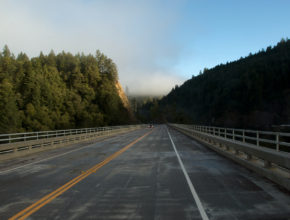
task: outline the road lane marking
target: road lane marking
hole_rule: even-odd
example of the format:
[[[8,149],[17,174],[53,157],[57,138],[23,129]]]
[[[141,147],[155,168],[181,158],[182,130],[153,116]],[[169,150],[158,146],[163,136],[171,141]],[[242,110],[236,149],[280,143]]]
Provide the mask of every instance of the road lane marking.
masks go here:
[[[208,220],[208,217],[198,196],[196,191],[192,183],[186,170],[178,152],[170,134],[167,128],[167,132],[169,136],[171,142],[174,150],[178,159],[178,160],[183,172],[193,197],[195,201],[201,216],[203,220]]]
[[[142,139],[151,133],[154,130],[151,130],[151,131],[138,138],[120,150],[111,155],[104,160],[81,174],[57,189],[49,194],[43,197],[39,200],[13,216],[8,220],[16,220],[14,219],[22,220],[26,218],[54,199],[65,192],[66,191],[90,175],[94,173],[103,166],[105,165],[114,159],[127,150]]]

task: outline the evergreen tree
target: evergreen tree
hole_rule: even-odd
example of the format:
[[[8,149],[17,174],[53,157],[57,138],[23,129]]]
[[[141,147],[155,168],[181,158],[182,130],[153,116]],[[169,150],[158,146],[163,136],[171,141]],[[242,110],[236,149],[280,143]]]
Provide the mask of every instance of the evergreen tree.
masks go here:
[[[182,86],[174,88],[169,94],[159,101],[159,110],[165,118],[164,121],[175,122],[182,122],[209,125],[232,127],[255,128],[271,129],[271,126],[277,124],[290,124],[290,116],[289,112],[290,106],[289,102],[290,80],[290,41],[283,39],[274,47],[270,47],[257,53],[230,63],[219,65],[211,69],[206,69],[198,75],[185,82]],[[148,120],[148,112],[150,112],[150,105],[146,104],[140,109],[140,113],[144,113]]]
[[[98,50],[96,56],[80,54],[75,55],[63,52],[56,55],[52,50],[48,55],[44,55],[41,51],[40,56],[29,59],[25,53],[19,53],[17,60],[6,45],[0,55],[0,132],[13,132],[25,130],[31,131],[36,130],[46,130],[68,128],[89,127],[118,124],[123,123],[129,124],[131,119],[128,109],[125,109],[119,96],[116,87],[116,83],[118,79],[117,67],[111,59],[107,57]]]

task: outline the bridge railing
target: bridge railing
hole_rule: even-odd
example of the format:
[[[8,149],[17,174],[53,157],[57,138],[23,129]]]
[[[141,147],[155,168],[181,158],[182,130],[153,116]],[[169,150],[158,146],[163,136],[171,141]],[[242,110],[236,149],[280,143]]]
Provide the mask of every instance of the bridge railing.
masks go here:
[[[91,140],[101,136],[107,136],[120,133],[129,131],[141,128],[147,125],[125,125],[123,126],[100,127],[90,128],[75,129],[61,130],[50,131],[28,132],[20,133],[4,134],[0,134],[0,161],[28,154],[34,153],[34,152],[47,150],[56,147],[58,147],[80,142],[87,140]]]
[[[259,131],[255,130],[237,129],[232,128],[214,127],[209,126],[191,125],[183,125],[183,126],[193,130],[213,135],[214,136],[221,137],[225,139],[247,143],[255,145],[258,147],[265,147],[273,149],[277,151],[283,151],[290,152],[290,133],[279,132]]]
[[[119,129],[124,128],[128,128],[136,126],[137,125],[124,125],[126,126],[121,126],[101,127],[89,128],[75,129],[59,130],[32,132],[15,133],[7,134],[0,134],[0,144],[11,143],[26,141],[36,140],[45,139],[56,137],[68,136],[73,135],[82,134],[86,134],[98,132],[110,132],[110,131]]]
[[[195,139],[203,143],[210,148],[215,151],[256,172],[268,178],[289,190],[290,190],[290,134],[288,133],[247,130],[228,128],[214,127],[194,125],[173,124],[169,124],[170,126]]]

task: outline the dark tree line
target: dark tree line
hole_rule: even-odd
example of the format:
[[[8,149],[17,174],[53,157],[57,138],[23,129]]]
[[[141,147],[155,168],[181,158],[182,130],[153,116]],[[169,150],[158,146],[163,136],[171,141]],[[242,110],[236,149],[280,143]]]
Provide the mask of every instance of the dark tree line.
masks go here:
[[[47,56],[40,52],[39,57],[29,58],[26,54],[20,53],[16,58],[10,51],[6,45],[0,55],[0,133],[41,130],[61,129],[70,128],[89,127],[129,123],[131,118],[129,112],[123,105],[116,88],[116,84],[118,80],[117,68],[114,62],[99,51],[94,55],[89,55],[79,54],[75,55],[63,52],[56,55],[52,50]]]
[[[206,69],[197,76],[194,76],[180,87],[176,86],[168,95],[158,102],[158,111],[157,118],[146,118],[150,120],[160,120],[172,122],[191,123],[221,126],[271,129],[271,125],[286,124],[290,124],[290,40],[286,40],[282,39],[274,48],[268,47],[267,49],[230,63],[219,65],[211,69]],[[156,110],[156,102],[143,106],[142,112],[148,115],[154,105]]]

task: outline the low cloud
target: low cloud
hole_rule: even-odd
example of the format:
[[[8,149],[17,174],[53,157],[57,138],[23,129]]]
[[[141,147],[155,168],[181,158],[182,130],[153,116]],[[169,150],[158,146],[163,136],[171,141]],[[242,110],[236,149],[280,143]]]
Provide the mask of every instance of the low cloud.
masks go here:
[[[165,73],[154,73],[148,74],[142,73],[138,75],[138,80],[136,80],[132,77],[131,79],[127,79],[128,86],[130,94],[137,95],[149,95],[151,96],[158,95],[158,96],[166,94],[176,85],[180,85],[184,80],[182,78],[175,75],[169,75]]]
[[[6,44],[16,54],[22,51],[31,56],[38,56],[41,50],[46,54],[52,49],[56,52],[66,51],[74,53],[81,52],[94,54],[97,49],[99,49],[114,60],[118,67],[120,80],[123,86],[128,86],[131,94],[159,95],[168,93],[175,84],[180,84],[185,80],[176,71],[179,59],[186,45],[178,41],[176,34],[183,5],[183,1],[155,1],[151,0],[143,1],[124,0],[82,1],[75,0],[69,1],[41,1],[31,0],[23,1],[17,0],[1,1],[0,15],[0,46]]]

